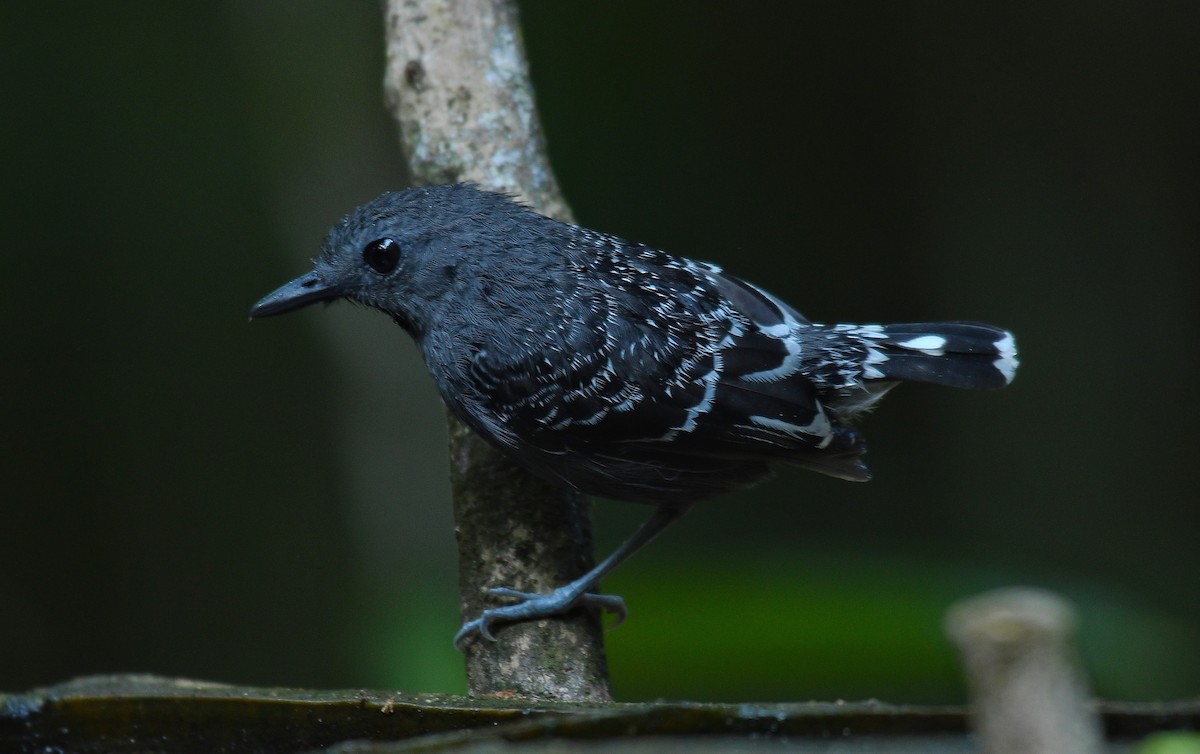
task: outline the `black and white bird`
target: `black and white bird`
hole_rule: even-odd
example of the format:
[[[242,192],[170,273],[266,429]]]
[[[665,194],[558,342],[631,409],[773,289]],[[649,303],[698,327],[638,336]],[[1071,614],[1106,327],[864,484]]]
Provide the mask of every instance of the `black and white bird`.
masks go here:
[[[546,596],[498,587],[493,592],[516,600],[465,624],[455,640],[460,645],[477,634],[488,638],[494,622],[543,618],[586,604],[625,613],[620,598],[592,591],[605,575],[699,500],[760,482],[778,465],[802,467],[851,481],[867,481],[864,440],[851,422],[900,382],[922,382],[961,388],[992,389],[1011,383],[1018,364],[1013,334],[994,326],[968,322],[868,325],[814,323],[770,293],[707,264],[545,217],[507,196],[455,183],[387,193],[351,213],[330,232],[312,271],[263,298],[250,312],[254,319],[279,314],[316,302],[347,299],[385,312],[415,339],[444,402],[460,420],[533,472],[584,494],[656,504],[656,512],[631,538],[592,571]]]

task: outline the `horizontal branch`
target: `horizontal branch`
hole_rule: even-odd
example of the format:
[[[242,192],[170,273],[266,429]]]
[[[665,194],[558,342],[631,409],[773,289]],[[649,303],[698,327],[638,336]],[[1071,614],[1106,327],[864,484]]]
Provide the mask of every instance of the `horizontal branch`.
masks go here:
[[[960,737],[966,745],[969,722],[966,708],[889,705],[878,701],[792,704],[598,703],[533,702],[520,698],[483,700],[449,695],[407,694],[360,690],[316,691],[300,689],[247,687],[147,676],[107,676],[86,678],[22,694],[0,696],[0,751],[142,752],[150,749],[177,752],[302,752],[352,740],[407,741],[416,750],[433,734],[448,751],[456,740],[513,742],[549,739],[633,741],[653,737],[656,751],[697,750],[697,737],[706,738],[704,751],[743,747],[745,741],[777,736],[798,739],[859,739],[869,750],[887,752],[889,742],[903,743],[906,751],[920,750],[924,737],[943,746]],[[1132,740],[1160,731],[1200,729],[1200,700],[1172,703],[1101,703],[1096,706],[1110,741]]]

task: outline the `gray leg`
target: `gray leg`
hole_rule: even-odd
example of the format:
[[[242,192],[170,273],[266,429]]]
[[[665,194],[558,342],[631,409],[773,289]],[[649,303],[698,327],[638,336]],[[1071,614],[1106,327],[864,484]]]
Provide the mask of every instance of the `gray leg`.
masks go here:
[[[524,592],[505,587],[496,587],[489,590],[492,594],[516,598],[520,601],[510,605],[485,610],[480,617],[464,624],[456,635],[454,641],[457,648],[463,650],[467,642],[477,634],[489,640],[495,640],[489,629],[493,623],[535,620],[563,614],[580,605],[597,608],[618,614],[617,624],[623,620],[627,612],[623,601],[619,596],[598,594],[591,592],[607,574],[653,539],[669,525],[689,510],[692,504],[670,504],[659,506],[650,518],[610,555],[586,574],[548,594],[537,594]]]

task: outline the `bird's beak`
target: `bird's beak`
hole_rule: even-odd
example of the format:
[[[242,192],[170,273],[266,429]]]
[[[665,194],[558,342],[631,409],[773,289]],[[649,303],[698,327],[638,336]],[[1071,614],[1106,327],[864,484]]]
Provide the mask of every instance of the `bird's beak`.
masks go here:
[[[315,273],[310,273],[288,283],[266,296],[254,305],[250,312],[250,319],[267,317],[290,312],[319,301],[331,301],[343,295],[339,287],[325,282]]]

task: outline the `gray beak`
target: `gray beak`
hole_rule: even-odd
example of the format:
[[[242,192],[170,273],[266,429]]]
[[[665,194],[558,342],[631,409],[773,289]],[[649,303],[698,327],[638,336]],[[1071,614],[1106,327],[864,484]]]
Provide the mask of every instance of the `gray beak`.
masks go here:
[[[267,317],[294,311],[310,304],[322,301],[331,301],[341,297],[340,287],[325,282],[313,272],[288,283],[266,296],[254,305],[250,312],[250,319]]]

